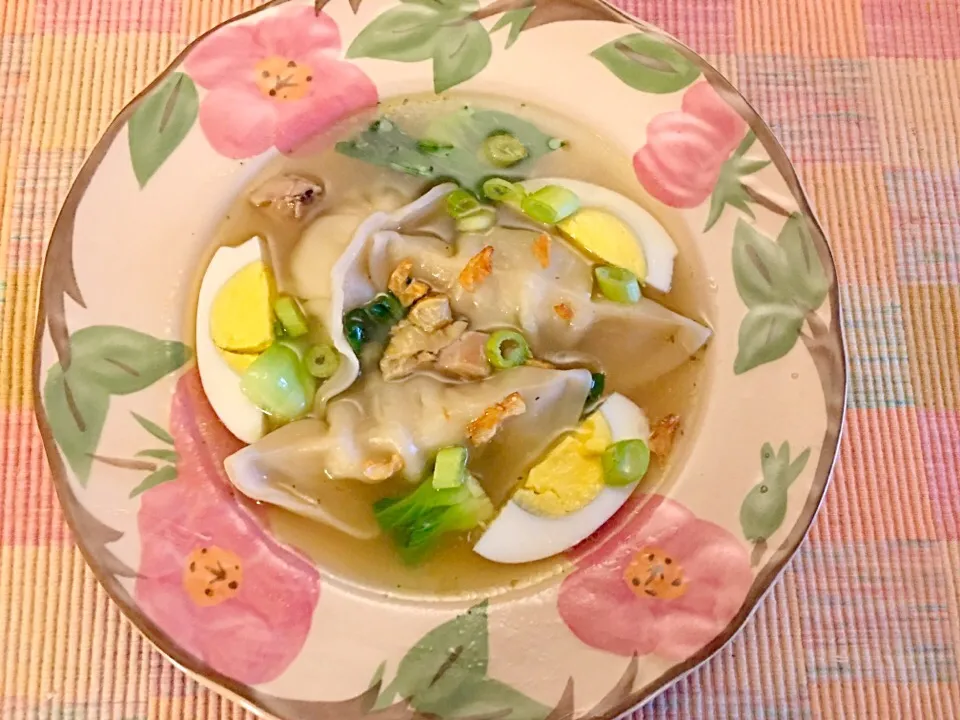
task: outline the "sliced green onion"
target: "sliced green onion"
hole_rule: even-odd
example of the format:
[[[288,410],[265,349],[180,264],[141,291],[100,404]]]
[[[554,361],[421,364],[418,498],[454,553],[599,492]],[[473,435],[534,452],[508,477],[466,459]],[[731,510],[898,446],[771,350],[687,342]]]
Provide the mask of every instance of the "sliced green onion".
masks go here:
[[[613,266],[599,266],[593,271],[601,293],[605,297],[615,302],[629,304],[637,303],[641,296],[639,283],[637,276],[628,270]]]
[[[521,333],[510,330],[498,330],[491,334],[485,345],[485,354],[490,363],[498,369],[505,369],[514,367],[524,364],[531,356],[529,345]]]
[[[380,324],[391,325],[403,318],[404,314],[403,306],[392,292],[385,292],[377,295],[374,299],[370,301],[366,307],[366,311],[369,317]]]
[[[456,220],[476,210],[480,207],[480,203],[474,195],[467,191],[461,188],[453,191],[447,196],[446,205],[448,214]]]
[[[321,380],[327,379],[333,376],[337,370],[340,364],[340,353],[333,347],[326,344],[322,344],[313,346],[307,351],[303,360],[306,370],[314,377]]]
[[[605,386],[605,374],[597,372],[591,374],[591,386],[585,403],[585,407],[589,407],[598,400],[602,396]]]
[[[306,317],[296,299],[287,295],[280,295],[274,303],[274,311],[277,318],[283,326],[285,333],[288,337],[295,338],[308,334],[309,328]]]
[[[343,327],[345,336],[348,342],[355,353],[359,354],[361,349],[371,338],[370,320],[363,308],[357,308],[348,312],[344,317]]]
[[[266,350],[250,365],[241,378],[241,390],[250,401],[267,414],[283,421],[293,420],[303,416],[312,405],[315,383],[311,377],[304,372],[300,359],[295,350],[283,344],[275,343]]]
[[[456,221],[456,227],[457,231],[462,233],[477,232],[483,232],[494,226],[496,222],[496,212],[493,208],[482,206],[472,212],[460,217]]]
[[[464,484],[466,473],[467,452],[466,448],[458,446],[450,446],[442,449],[437,453],[433,474],[432,484],[435,489],[444,489],[460,487]]]
[[[489,199],[495,202],[501,202],[519,206],[526,194],[525,190],[521,185],[513,183],[501,178],[492,178],[487,180],[483,183],[482,190],[485,196]]]
[[[622,487],[638,481],[645,475],[648,469],[650,460],[650,452],[646,443],[639,439],[632,439],[618,442],[607,447],[602,456],[602,464],[605,484],[615,487]]]
[[[489,136],[483,143],[483,152],[488,162],[497,167],[506,168],[513,166],[525,159],[529,155],[526,147],[519,139],[507,133],[500,133]]]
[[[546,224],[555,224],[570,216],[580,208],[580,201],[576,194],[566,188],[556,185],[547,185],[528,195],[522,200],[521,207],[523,213],[534,220]]]

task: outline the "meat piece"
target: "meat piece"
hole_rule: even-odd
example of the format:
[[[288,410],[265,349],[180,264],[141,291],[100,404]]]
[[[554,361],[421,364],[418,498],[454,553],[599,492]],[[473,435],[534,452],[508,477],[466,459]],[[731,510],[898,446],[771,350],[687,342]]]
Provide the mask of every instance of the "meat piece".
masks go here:
[[[249,200],[255,207],[269,207],[285,218],[296,220],[301,220],[306,214],[307,208],[323,196],[325,187],[320,183],[300,175],[290,173],[274,176],[258,186],[250,193]]]
[[[441,351],[437,359],[436,368],[447,375],[466,380],[478,380],[488,377],[493,371],[485,353],[485,347],[489,334],[472,331],[464,333],[461,337]]]
[[[415,355],[405,355],[384,356],[381,360],[379,365],[383,378],[388,381],[403,379],[418,370],[423,369],[432,364],[438,358],[434,353],[422,352]]]
[[[406,258],[395,268],[388,281],[388,288],[400,301],[404,307],[409,307],[418,300],[429,293],[431,287],[426,283],[419,280],[413,280],[411,275],[413,266],[412,260]]]
[[[483,248],[477,254],[470,258],[460,273],[458,278],[459,282],[464,289],[471,292],[477,288],[492,272],[492,267],[494,248],[488,245]]]
[[[517,392],[513,392],[501,401],[485,410],[480,416],[469,423],[467,427],[467,436],[475,446],[483,445],[493,439],[503,422],[508,418],[521,415],[526,412],[526,405],[521,395]]]
[[[381,372],[385,379],[390,380],[402,379],[415,371],[431,364],[436,358],[438,353],[455,341],[464,333],[468,325],[466,321],[460,320],[432,333],[428,333],[404,319],[395,326],[391,333],[391,337],[380,363]]]
[[[438,294],[430,294],[415,302],[408,314],[408,319],[412,324],[428,333],[432,333],[452,323],[453,318],[449,300],[446,296]]]
[[[671,451],[674,443],[676,434],[680,427],[680,417],[675,414],[670,414],[658,420],[654,425],[652,429],[649,444],[650,451],[661,459],[665,459]]]

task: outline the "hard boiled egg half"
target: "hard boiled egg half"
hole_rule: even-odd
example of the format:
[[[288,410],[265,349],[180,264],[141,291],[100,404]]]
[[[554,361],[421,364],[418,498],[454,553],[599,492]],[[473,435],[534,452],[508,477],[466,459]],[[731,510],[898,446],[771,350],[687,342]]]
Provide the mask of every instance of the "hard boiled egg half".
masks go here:
[[[566,178],[538,178],[520,183],[529,194],[547,185],[557,185],[568,189],[578,196],[581,206],[577,212],[557,224],[557,230],[578,248],[602,262],[624,268],[634,273],[641,282],[663,292],[670,292],[674,263],[678,251],[674,241],[656,218],[633,201],[618,193],[598,185]]]
[[[197,362],[203,389],[214,411],[231,433],[244,442],[251,443],[263,436],[265,415],[241,391],[241,375],[274,340],[272,301],[275,291],[272,273],[262,260],[260,239],[253,238],[239,246],[219,248],[213,256],[202,279],[197,306],[196,325],[196,344]]]
[[[524,483],[512,496],[475,545],[475,552],[492,561],[500,563],[520,563],[536,561],[559,553],[579,543],[598,529],[627,501],[637,483],[616,487],[605,485],[602,461],[603,452],[613,443],[636,439],[648,442],[650,434],[647,418],[640,408],[623,395],[613,394],[575,430],[564,437],[528,474]]]

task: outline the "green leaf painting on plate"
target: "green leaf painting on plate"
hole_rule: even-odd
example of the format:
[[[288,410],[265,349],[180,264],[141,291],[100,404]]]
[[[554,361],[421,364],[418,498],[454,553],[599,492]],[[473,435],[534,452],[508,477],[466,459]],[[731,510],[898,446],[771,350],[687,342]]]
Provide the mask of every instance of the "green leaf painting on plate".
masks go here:
[[[783,357],[792,349],[802,334],[805,322],[816,335],[823,332],[823,323],[816,316],[816,311],[826,299],[830,283],[802,216],[795,214],[788,218],[775,242],[765,237],[746,221],[739,220],[735,230],[732,256],[734,280],[739,294],[748,310],[740,326],[738,341],[738,352],[734,365],[735,374],[740,374]]]
[[[516,42],[535,8],[532,6],[524,8],[520,8],[504,13],[492,28],[491,32],[497,32],[505,27],[509,27],[505,49],[508,49]]]
[[[615,40],[595,50],[591,55],[601,62],[623,82],[635,90],[648,93],[663,94],[676,92],[692,84],[700,75],[700,69],[678,49],[655,34],[635,33]]]
[[[131,394],[142,390],[183,366],[191,356],[190,349],[182,343],[162,340],[134,330],[117,326],[91,326],[77,331],[70,336],[71,364],[65,372],[58,362],[48,370],[43,392],[44,404],[53,435],[67,462],[82,486],[87,484],[110,404],[111,396]],[[143,428],[156,438],[169,445],[172,440],[171,435],[150,420],[134,415]],[[113,461],[114,465],[126,468],[156,470],[156,465],[145,461]]]
[[[780,528],[786,516],[788,501],[788,489],[799,476],[808,462],[811,452],[810,448],[806,448],[795,458],[791,460],[789,443],[784,442],[776,452],[770,443],[765,443],[761,449],[762,481],[749,491],[741,505],[740,516],[741,527],[745,538],[755,546],[752,562],[756,566],[766,549],[767,540]]]
[[[428,632],[401,658],[394,679],[379,693],[376,708],[386,708],[398,698],[420,712],[442,719],[494,715],[509,720],[541,720],[547,716],[549,709],[506,684],[488,676],[489,642],[488,634],[487,601],[483,601],[462,614]],[[374,677],[372,686],[381,680],[386,668],[381,666]]]
[[[441,93],[472,78],[486,67],[492,54],[491,40],[487,31],[480,21],[470,16],[480,7],[476,2],[457,0],[432,0],[428,2],[406,2],[388,10],[377,17],[358,34],[347,51],[346,58],[371,58],[404,62],[417,62],[432,60],[435,92]]]
[[[185,138],[197,119],[199,104],[198,90],[190,77],[181,72],[174,72],[142,100],[130,118],[127,126],[132,166],[139,185],[143,187]]]

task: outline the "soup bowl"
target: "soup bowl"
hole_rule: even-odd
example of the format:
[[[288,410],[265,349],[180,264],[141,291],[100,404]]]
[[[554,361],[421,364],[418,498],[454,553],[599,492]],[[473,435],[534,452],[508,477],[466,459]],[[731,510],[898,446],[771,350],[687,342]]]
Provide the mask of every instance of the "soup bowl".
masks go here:
[[[43,271],[34,365],[35,409],[60,501],[84,556],[114,601],[153,644],[185,671],[266,718],[505,718],[517,720],[612,718],[647,700],[718,651],[742,627],[799,545],[815,517],[830,478],[843,422],[846,374],[834,264],[827,242],[782,148],[756,113],[718,72],[678,41],[598,0],[500,0],[487,4],[458,0],[276,0],[219,26],[194,42],[113,121],[78,175],[54,228]],[[195,287],[211,253],[211,243],[240,192],[267,167],[357,113],[376,114],[378,103],[433,95],[498,98],[566,119],[602,139],[617,155],[610,173],[629,176],[637,202],[669,232],[680,249],[677,286],[697,294],[700,320],[712,328],[680,435],[652,481],[640,484],[617,514],[587,540],[559,555],[552,572],[518,583],[480,583],[466,591],[404,593],[360,581],[320,560],[278,525],[275,514],[237,494],[223,470],[224,459],[244,446],[210,408],[196,365]]]

